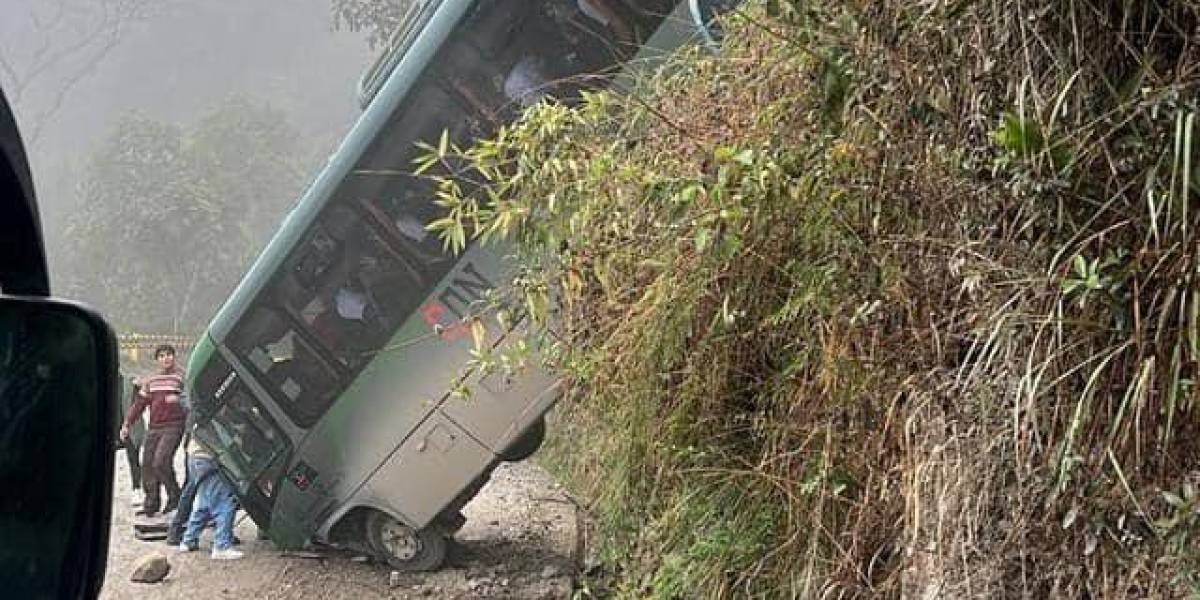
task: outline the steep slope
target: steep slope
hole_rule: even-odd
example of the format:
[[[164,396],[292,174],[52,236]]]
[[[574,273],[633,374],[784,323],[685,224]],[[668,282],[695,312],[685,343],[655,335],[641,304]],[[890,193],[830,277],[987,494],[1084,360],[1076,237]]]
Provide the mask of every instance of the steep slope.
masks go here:
[[[542,106],[494,141],[463,152],[491,196],[443,188],[450,215],[438,228],[517,240],[531,266],[515,286],[528,312],[546,316],[558,300],[554,359],[573,385],[558,410],[547,461],[591,506],[602,530],[612,593],[633,597],[1174,597],[1196,592],[1196,366],[1200,351],[1193,132],[1198,59],[1194,42],[1200,8],[1189,2],[818,0],[753,3],[729,21],[731,36],[719,58],[686,52],[629,97],[596,94],[577,107]]]

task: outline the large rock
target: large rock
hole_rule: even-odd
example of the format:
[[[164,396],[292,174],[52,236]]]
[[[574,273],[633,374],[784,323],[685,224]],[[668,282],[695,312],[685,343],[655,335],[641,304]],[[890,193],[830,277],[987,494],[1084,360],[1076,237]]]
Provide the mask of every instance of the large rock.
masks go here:
[[[132,582],[149,583],[155,583],[159,582],[165,578],[169,572],[171,567],[165,556],[155,553],[143,557],[137,561],[130,578]]]

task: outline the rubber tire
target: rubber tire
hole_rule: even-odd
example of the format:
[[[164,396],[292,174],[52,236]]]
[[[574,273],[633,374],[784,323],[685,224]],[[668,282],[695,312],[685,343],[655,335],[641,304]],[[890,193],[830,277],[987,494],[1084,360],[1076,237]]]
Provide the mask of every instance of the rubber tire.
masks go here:
[[[366,531],[368,544],[374,550],[378,557],[386,561],[393,569],[408,572],[433,571],[442,566],[446,559],[448,548],[447,536],[437,527],[428,527],[415,533],[421,547],[416,556],[406,560],[392,555],[382,540],[383,527],[390,522],[403,525],[384,512],[372,511],[366,519]]]
[[[502,460],[509,462],[517,462],[525,460],[534,454],[541,446],[544,441],[546,433],[546,423],[543,416],[536,421],[515,441],[509,447],[505,449],[501,455]]]

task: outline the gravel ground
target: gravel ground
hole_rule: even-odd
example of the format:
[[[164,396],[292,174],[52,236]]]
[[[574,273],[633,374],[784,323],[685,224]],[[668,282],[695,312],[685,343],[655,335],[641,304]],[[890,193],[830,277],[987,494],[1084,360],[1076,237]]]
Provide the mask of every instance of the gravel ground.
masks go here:
[[[549,476],[532,462],[500,466],[478,497],[463,510],[469,521],[458,534],[445,569],[432,573],[402,574],[394,581],[389,567],[350,555],[334,554],[315,559],[290,556],[275,549],[269,542],[256,540],[256,527],[247,517],[238,524],[236,531],[247,557],[237,561],[212,561],[208,556],[212,531],[202,537],[201,552],[180,554],[161,542],[141,542],[132,535],[133,501],[141,495],[130,490],[127,464],[119,450],[106,580],[100,598],[105,600],[152,597],[157,599],[250,598],[256,600],[328,598],[487,598],[542,599],[570,598],[575,561],[573,554],[577,538],[575,508]],[[167,557],[172,569],[165,580],[157,584],[132,583],[129,578],[136,560],[155,551]]]

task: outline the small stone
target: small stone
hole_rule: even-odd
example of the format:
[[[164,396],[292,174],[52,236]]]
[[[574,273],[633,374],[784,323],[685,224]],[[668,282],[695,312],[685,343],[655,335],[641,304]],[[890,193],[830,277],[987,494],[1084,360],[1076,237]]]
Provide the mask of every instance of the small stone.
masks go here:
[[[137,561],[130,577],[131,581],[142,583],[157,583],[163,580],[170,571],[170,565],[165,556],[155,553],[143,557]]]
[[[552,579],[557,577],[561,575],[561,571],[557,566],[553,565],[549,565],[543,568],[541,575],[543,579]]]
[[[401,582],[401,573],[394,570],[390,572],[389,579],[389,587],[394,588],[398,587]]]

